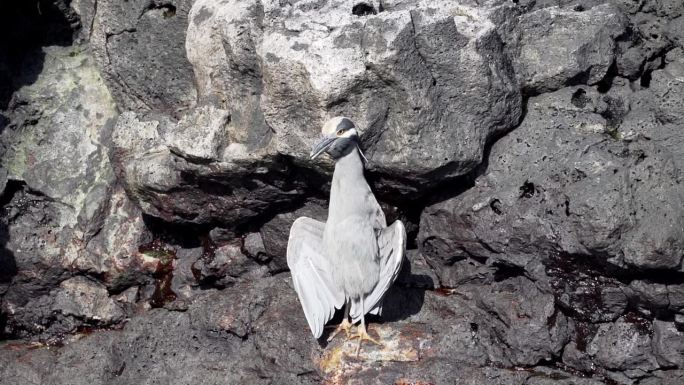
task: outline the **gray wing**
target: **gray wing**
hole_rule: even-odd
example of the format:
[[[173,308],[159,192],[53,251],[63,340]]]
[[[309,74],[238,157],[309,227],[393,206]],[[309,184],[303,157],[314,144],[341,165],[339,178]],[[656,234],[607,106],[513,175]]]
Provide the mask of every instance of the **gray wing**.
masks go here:
[[[293,224],[290,231],[287,250],[287,264],[291,271],[293,282],[310,328],[315,338],[319,338],[323,332],[324,326],[333,316],[336,308],[341,308],[344,303],[344,293],[336,291],[332,284],[332,268],[327,256],[323,254],[322,240],[325,223],[306,217],[300,217]]]
[[[402,222],[397,219],[391,226],[387,227],[381,231],[378,237],[379,255],[381,267],[380,270],[379,281],[373,290],[364,300],[364,309],[366,313],[380,314],[382,309],[382,301],[391,284],[396,280],[402,265],[406,244],[406,234],[404,226]],[[359,302],[352,302],[350,313],[353,322],[357,322],[364,315]]]

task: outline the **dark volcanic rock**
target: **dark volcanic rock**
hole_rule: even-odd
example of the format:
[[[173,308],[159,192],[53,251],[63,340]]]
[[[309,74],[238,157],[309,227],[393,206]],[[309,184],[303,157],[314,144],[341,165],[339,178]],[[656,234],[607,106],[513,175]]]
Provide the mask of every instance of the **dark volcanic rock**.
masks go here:
[[[615,40],[625,33],[628,19],[615,7],[606,4],[592,8],[582,12],[569,8],[548,7],[521,16],[515,30],[517,34],[512,37],[516,53],[516,70],[521,85],[527,92],[534,93],[554,91],[566,85],[581,83],[596,84],[606,76],[614,60],[616,44]]]
[[[684,247],[683,221],[684,215],[679,205],[684,193],[679,183],[681,176],[673,157],[666,149],[648,140],[621,141],[614,138],[610,120],[598,113],[605,98],[590,88],[575,87],[530,99],[527,117],[520,127],[493,146],[487,173],[477,180],[474,187],[457,197],[427,208],[421,219],[420,245],[435,267],[448,264],[450,260],[470,257],[489,258],[522,267],[540,260],[545,262],[554,255],[584,255],[598,263],[609,263],[617,267],[680,269]],[[445,274],[449,274],[449,269],[439,268]],[[452,285],[456,282],[443,282]]]
[[[221,288],[232,284],[248,273],[254,278],[258,279],[267,274],[267,270],[259,269],[257,263],[243,254],[240,245],[232,244],[225,244],[227,245],[205,247],[203,255],[192,265],[193,272],[200,284],[205,285],[209,284]]]
[[[610,89],[582,87],[572,87],[528,99],[528,114],[521,125],[494,145],[485,171],[465,193],[426,208],[422,216],[418,242],[424,256],[437,273],[443,285],[452,286],[481,282],[496,286],[514,276],[532,278],[541,291],[553,296],[554,320],[570,318],[567,326],[559,343],[549,354],[556,358],[562,351],[562,361],[575,369],[621,383],[632,383],[654,371],[680,366],[676,353],[664,346],[678,346],[682,333],[672,321],[680,311],[679,290],[682,280],[682,214],[678,202],[682,200],[680,147],[673,145],[680,114],[679,50],[668,53],[664,68],[653,71],[648,84],[635,87],[625,79],[614,78]],[[531,342],[531,323],[524,326],[525,342]],[[475,293],[487,293],[478,287]]]
[[[355,384],[678,385],[684,382],[684,224],[682,173],[684,166],[684,3],[679,0],[485,0],[434,1],[258,0],[29,0],[3,5],[0,15],[0,339],[0,384]],[[407,226],[409,248],[401,272],[385,298],[382,317],[368,316],[369,333],[384,345],[365,343],[357,357],[357,342],[342,336],[313,340],[287,270],[286,253],[290,226],[301,215],[325,221],[332,162],[323,158],[313,162],[307,156],[324,120],[340,113],[354,119],[361,133],[370,182],[390,222],[399,217]]]
[[[307,202],[303,207],[291,212],[276,215],[273,219],[264,224],[261,228],[260,235],[263,242],[265,253],[273,258],[273,267],[276,269],[287,269],[286,254],[290,228],[297,218],[304,216],[325,222],[327,215],[327,203],[313,200]]]
[[[487,378],[513,384],[544,384],[546,380],[566,380],[570,383],[595,383],[552,368],[533,368],[520,371],[493,368],[475,369],[491,360],[504,363],[509,358],[499,350],[498,338],[489,322],[496,322],[487,313],[455,295],[426,294],[423,311],[391,325],[371,325],[371,333],[381,334],[386,348],[365,345],[358,360],[354,353],[356,342],[339,337],[323,348],[312,338],[288,279],[276,277],[253,283],[243,283],[221,291],[209,291],[200,294],[186,312],[171,312],[161,309],[150,310],[143,316],[135,316],[120,330],[81,334],[66,340],[64,347],[46,349],[42,345],[0,344],[0,384],[12,384],[27,376],[41,383],[127,383],[143,378],[182,384],[196,383],[198,377],[205,384],[234,383],[278,383],[309,384],[320,383],[322,379],[343,383],[399,383],[418,380],[445,385],[457,378],[463,383],[479,384]],[[19,366],[4,363],[18,361]],[[64,366],[65,370],[47,370]]]
[[[95,14],[91,16],[87,7],[82,6],[83,12],[93,22],[90,38],[93,51],[102,69],[103,74],[111,91],[120,107],[127,110],[156,110],[175,115],[188,108],[195,101],[196,91],[194,87],[192,70],[185,54],[185,32],[188,24],[187,15],[194,0],[172,0],[168,1],[148,0],[137,0],[128,2],[108,1],[99,0],[94,8]]]

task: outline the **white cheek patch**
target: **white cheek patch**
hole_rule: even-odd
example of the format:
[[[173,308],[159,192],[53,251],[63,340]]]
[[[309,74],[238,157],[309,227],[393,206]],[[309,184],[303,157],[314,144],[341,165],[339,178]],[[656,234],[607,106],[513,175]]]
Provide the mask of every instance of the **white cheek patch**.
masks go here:
[[[338,137],[342,138],[349,138],[355,135],[357,135],[357,133],[356,129],[352,128],[353,129],[346,130],[343,134]]]

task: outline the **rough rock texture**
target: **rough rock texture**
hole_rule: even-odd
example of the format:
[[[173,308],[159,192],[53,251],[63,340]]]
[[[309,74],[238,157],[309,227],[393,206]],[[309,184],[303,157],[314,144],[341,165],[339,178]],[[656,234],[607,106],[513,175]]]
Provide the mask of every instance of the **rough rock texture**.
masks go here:
[[[148,213],[172,221],[180,222],[236,224],[295,199],[301,199],[314,179],[305,177],[314,166],[308,159],[309,150],[326,116],[345,114],[357,121],[364,134],[364,146],[377,172],[390,179],[409,179],[412,183],[390,183],[391,190],[415,195],[434,183],[434,174],[446,177],[466,174],[481,162],[487,139],[516,125],[521,114],[521,94],[492,17],[512,13],[511,7],[495,5],[481,9],[459,4],[443,14],[434,11],[438,5],[422,4],[411,10],[386,4],[383,13],[358,15],[349,10],[347,2],[335,2],[313,7],[305,2],[283,7],[277,2],[220,2],[212,0],[196,2],[193,6],[185,44],[198,89],[198,104],[177,121],[171,116],[122,114],[115,127],[115,155],[128,190]]]
[[[516,51],[515,61],[520,85],[528,92],[537,93],[552,91],[573,83],[584,83],[592,85],[601,81],[606,75],[615,58],[616,40],[626,32],[627,18],[612,5],[604,4],[582,12],[573,9],[554,7],[544,8],[521,16],[519,24],[515,30],[517,34],[511,39]]]
[[[475,182],[475,186],[460,196],[429,207],[424,213],[421,222],[421,242],[428,254],[444,260],[468,256],[501,259],[522,267],[538,259],[547,260],[560,255],[584,256],[597,264],[607,262],[619,269],[628,265],[644,269],[665,269],[680,270],[684,251],[684,212],[679,203],[684,197],[684,189],[680,185],[680,172],[674,161],[675,155],[646,139],[621,141],[615,131],[614,115],[627,113],[628,101],[611,93],[603,95],[588,87],[570,87],[557,92],[529,99],[526,119],[516,130],[493,145],[487,172]],[[435,233],[445,233],[446,238]]]
[[[194,0],[173,0],[169,1],[149,0],[136,0],[123,2],[113,1],[78,1],[75,7],[81,14],[86,14],[91,23],[87,30],[90,36],[91,47],[111,91],[121,108],[127,110],[158,110],[173,116],[190,107],[194,102],[196,96],[191,69],[182,44],[188,24],[187,15]]]
[[[576,384],[672,385],[684,382],[684,220],[682,174],[684,167],[684,3],[678,0],[293,1],[173,0],[30,0],[3,5],[0,24],[0,384],[447,384]],[[368,162],[367,177],[390,221],[401,219],[407,226],[410,248],[398,279],[386,297],[382,318],[369,317],[370,331],[384,346],[364,345],[357,358],[355,340],[313,341],[292,287],[285,257],[290,226],[300,215],[325,220],[332,162],[311,162],[307,155],[323,120],[342,113],[357,121]]]

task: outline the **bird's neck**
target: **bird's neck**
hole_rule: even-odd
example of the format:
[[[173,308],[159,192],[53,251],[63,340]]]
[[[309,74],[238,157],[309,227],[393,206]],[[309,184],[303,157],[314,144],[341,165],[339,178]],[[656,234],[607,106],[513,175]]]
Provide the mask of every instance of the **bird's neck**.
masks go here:
[[[335,210],[329,209],[329,221],[338,222],[344,217],[357,213],[359,209],[359,201],[370,189],[363,174],[364,170],[364,165],[357,149],[354,149],[343,157],[338,159],[336,163],[331,186],[330,199],[330,208],[335,208]]]
[[[359,149],[355,148],[347,154],[337,160],[333,177],[333,180],[338,179],[342,176],[344,176],[343,180],[339,180],[339,182],[344,182],[351,183],[358,182],[360,176],[363,180],[364,165],[358,150]]]

